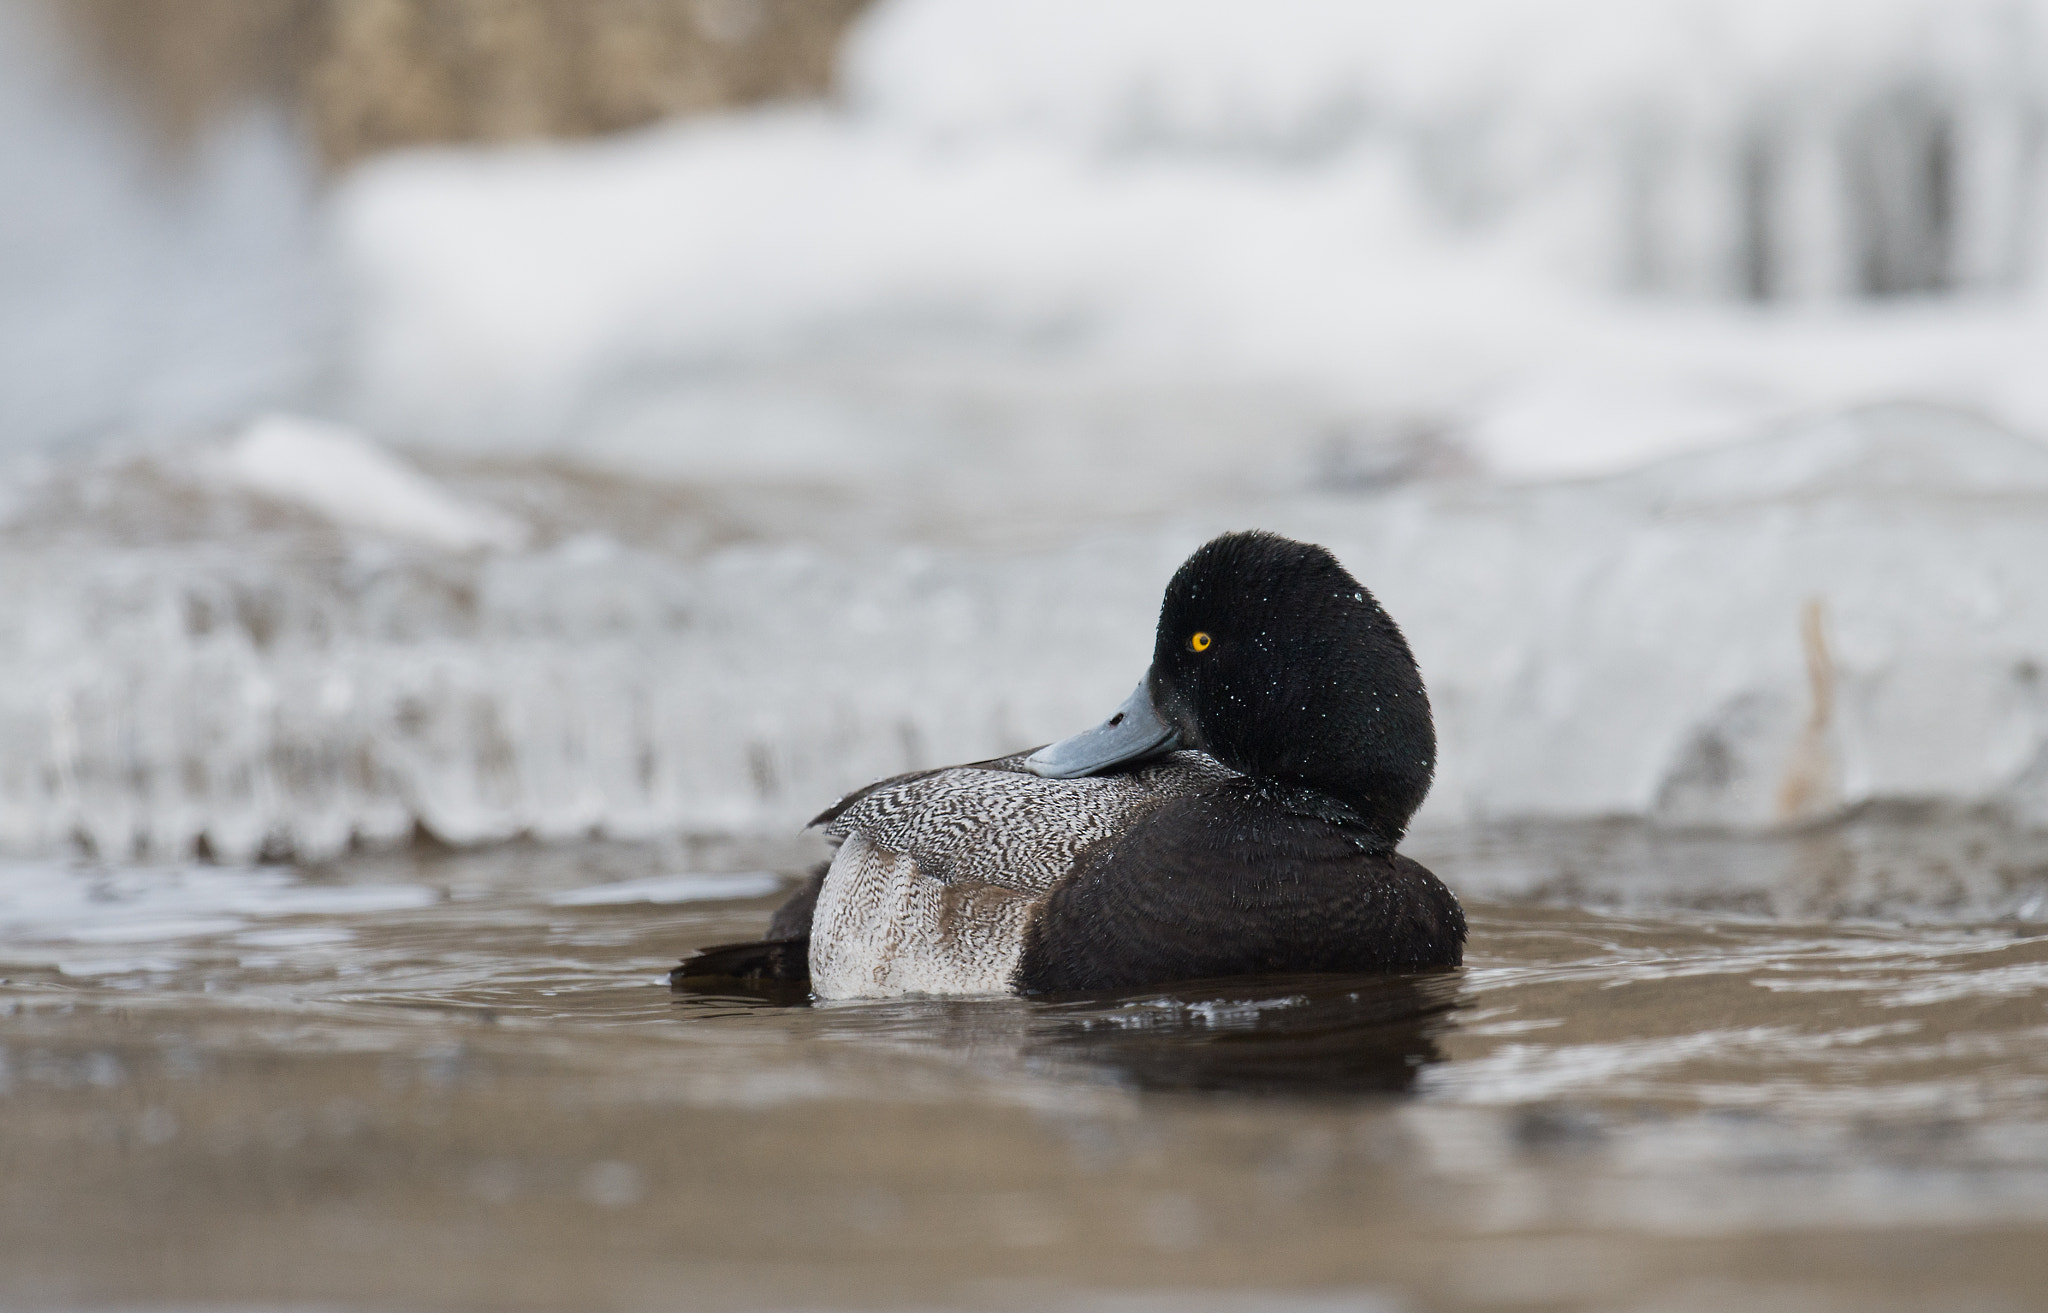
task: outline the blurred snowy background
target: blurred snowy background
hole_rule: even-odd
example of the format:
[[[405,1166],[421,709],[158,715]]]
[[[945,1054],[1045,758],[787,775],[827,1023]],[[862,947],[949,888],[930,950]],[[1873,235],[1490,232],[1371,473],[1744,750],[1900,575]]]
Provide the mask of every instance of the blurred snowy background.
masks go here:
[[[1263,526],[1330,544],[1409,629],[1437,705],[1444,752],[1424,831],[1539,819],[1756,835],[1901,805],[2014,837],[2048,829],[2048,154],[2048,4],[2035,0],[881,0],[164,0],[0,0],[0,851],[127,860],[319,858],[367,843],[784,831],[868,778],[1025,747],[1099,719],[1144,668],[1160,586],[1185,551],[1218,529]],[[1982,896],[2004,907],[2042,883],[2024,862]]]

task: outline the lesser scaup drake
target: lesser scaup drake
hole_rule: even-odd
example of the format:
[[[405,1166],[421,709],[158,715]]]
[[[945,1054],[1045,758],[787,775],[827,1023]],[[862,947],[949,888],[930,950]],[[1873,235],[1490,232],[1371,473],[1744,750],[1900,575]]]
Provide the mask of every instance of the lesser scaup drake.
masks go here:
[[[1127,989],[1197,978],[1263,973],[1407,971],[1459,965],[1467,926],[1456,897],[1424,867],[1394,850],[1432,781],[1436,743],[1426,692],[1409,648],[1395,622],[1326,549],[1261,532],[1226,534],[1197,549],[1166,588],[1151,667],[1130,698],[1104,724],[1028,754],[895,777],[851,794],[815,820],[839,845],[835,856],[775,915],[765,942],[709,949],[675,969],[674,980],[711,976],[803,979],[820,998]]]

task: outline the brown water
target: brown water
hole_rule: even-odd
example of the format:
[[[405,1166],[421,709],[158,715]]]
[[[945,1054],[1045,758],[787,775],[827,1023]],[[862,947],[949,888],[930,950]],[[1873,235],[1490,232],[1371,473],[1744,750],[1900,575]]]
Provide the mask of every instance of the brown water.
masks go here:
[[[662,976],[684,949],[758,933],[774,895],[668,904],[575,902],[585,886],[690,870],[740,869],[783,854],[592,846],[385,857],[219,890],[174,873],[60,873],[80,898],[0,941],[0,1307],[1266,1309],[2024,1309],[2048,1306],[2048,932],[2026,923],[1901,925],[1670,912],[1637,915],[1475,901],[1468,968],[1436,978],[1226,982],[1115,1000],[842,1003],[672,994]],[[766,889],[759,879],[679,887],[702,894]]]

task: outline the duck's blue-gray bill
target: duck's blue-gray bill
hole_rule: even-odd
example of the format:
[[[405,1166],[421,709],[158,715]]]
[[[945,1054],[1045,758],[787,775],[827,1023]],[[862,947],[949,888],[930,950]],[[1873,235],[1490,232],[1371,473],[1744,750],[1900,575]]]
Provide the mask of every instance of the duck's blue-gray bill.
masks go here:
[[[1041,748],[1026,759],[1025,766],[1038,776],[1057,779],[1078,778],[1173,749],[1178,733],[1161,719],[1151,702],[1148,679],[1141,679],[1135,691],[1107,721],[1100,725]]]

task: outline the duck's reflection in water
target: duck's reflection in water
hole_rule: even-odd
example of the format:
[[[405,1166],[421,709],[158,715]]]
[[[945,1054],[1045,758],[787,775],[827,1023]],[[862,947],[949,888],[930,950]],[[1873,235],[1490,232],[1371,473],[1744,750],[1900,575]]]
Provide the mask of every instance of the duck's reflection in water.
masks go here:
[[[1442,1058],[1437,1042],[1459,1004],[1460,972],[1443,971],[1393,976],[1331,975],[1264,976],[1190,982],[1136,994],[988,1000],[897,1000],[811,1006],[803,987],[769,982],[693,981],[678,987],[685,1015],[703,1019],[740,1013],[772,1025],[776,1014],[816,1034],[820,1030],[945,1051],[986,1070],[1008,1068],[1036,1076],[1117,1084],[1141,1090],[1332,1098],[1406,1093],[1422,1069]]]
[[[1407,1092],[1423,1067],[1441,1058],[1436,1039],[1457,1004],[1458,976],[1453,972],[1418,975],[1259,977],[1185,984],[1142,995],[1043,1003],[1031,1053],[1042,1061],[1069,1061],[1111,1072],[1138,1089],[1333,1096]]]

